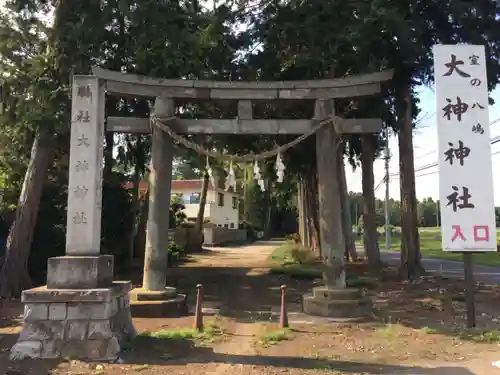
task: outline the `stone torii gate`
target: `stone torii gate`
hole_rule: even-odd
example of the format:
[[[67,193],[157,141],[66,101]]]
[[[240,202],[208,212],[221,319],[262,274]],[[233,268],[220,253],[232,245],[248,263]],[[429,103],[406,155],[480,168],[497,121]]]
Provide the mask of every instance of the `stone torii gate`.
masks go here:
[[[105,117],[105,95],[154,98],[154,118],[169,118],[168,127],[178,134],[279,134],[300,135],[310,132],[323,120],[333,119],[335,126],[323,125],[316,134],[320,221],[320,245],[329,256],[325,270],[325,286],[304,297],[304,311],[321,315],[336,315],[333,301],[337,295],[358,296],[355,292],[347,292],[343,265],[344,241],[336,157],[339,135],[349,133],[379,133],[382,125],[381,119],[343,119],[339,121],[335,118],[334,99],[379,94],[381,82],[392,79],[391,71],[337,79],[273,82],[225,82],[194,80],[175,80],[146,77],[95,68],[92,76],[75,76],[73,81],[70,162],[68,194],[66,255],[48,259],[47,286],[24,291],[22,297],[25,308],[23,328],[18,341],[12,349],[10,358],[83,358],[95,360],[112,360],[135,334],[130,315],[129,291],[135,308],[155,308],[162,316],[185,306],[185,296],[178,294],[175,288],[167,287],[167,257],[170,195],[173,151],[173,139],[158,126],[151,126],[148,118]],[[152,160],[149,178],[150,196],[143,283],[142,288],[131,290],[130,281],[113,281],[113,256],[101,254],[101,213],[104,131],[134,133],[152,133]],[[176,99],[218,100],[238,100],[238,117],[234,119],[175,119]],[[252,100],[282,100],[301,99],[315,100],[315,119],[253,119]]]

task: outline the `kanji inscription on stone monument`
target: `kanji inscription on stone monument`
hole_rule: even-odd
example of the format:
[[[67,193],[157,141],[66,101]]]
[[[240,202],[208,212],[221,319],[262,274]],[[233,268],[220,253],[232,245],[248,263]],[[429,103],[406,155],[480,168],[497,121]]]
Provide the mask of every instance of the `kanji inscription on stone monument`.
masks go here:
[[[488,107],[488,99],[485,50],[483,46],[469,45],[439,45],[434,47],[434,65],[436,88],[436,102],[438,111],[437,122],[439,145],[440,208],[442,227],[442,245],[444,250],[461,252],[474,251],[497,251],[496,236],[490,234],[495,232],[495,222],[490,134]]]
[[[101,107],[103,102],[99,98],[103,93],[97,78],[86,76],[75,76],[73,82],[70,162],[68,196],[66,251],[68,255],[82,255],[99,254],[100,250],[102,177],[102,161],[104,134],[104,113]]]

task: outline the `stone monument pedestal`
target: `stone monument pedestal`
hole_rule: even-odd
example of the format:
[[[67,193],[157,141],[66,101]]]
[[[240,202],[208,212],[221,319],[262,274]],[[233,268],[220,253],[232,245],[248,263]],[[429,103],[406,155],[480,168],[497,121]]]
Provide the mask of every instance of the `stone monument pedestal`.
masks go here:
[[[123,348],[135,335],[130,313],[129,300],[130,282],[113,282],[113,256],[100,254],[101,234],[103,161],[105,125],[105,83],[92,76],[73,76],[71,132],[66,238],[66,256],[49,258],[46,286],[23,291],[22,298],[25,307],[23,327],[17,342],[11,350],[11,359],[36,358],[55,358],[109,361],[115,360]]]
[[[372,300],[368,297],[364,296],[360,289],[350,288],[337,288],[325,286],[322,286],[313,288],[312,294],[307,294],[303,296],[303,311],[307,314],[325,317],[340,318],[360,318],[370,316],[373,310]]]
[[[184,316],[188,314],[188,307],[186,302],[187,296],[177,292],[176,288],[171,287],[167,287],[161,291],[155,291],[138,288],[133,289],[130,294],[131,299],[130,308],[132,316],[137,317],[151,317],[151,318]]]
[[[131,288],[130,282],[113,282],[108,288],[90,289],[49,289],[45,286],[23,291],[22,296],[22,301],[25,305],[24,320],[23,326],[18,340],[11,350],[11,359],[35,358],[40,359],[53,359],[57,358],[108,361],[115,360],[125,345],[135,337],[135,330],[132,323],[129,306],[129,298],[128,294]]]

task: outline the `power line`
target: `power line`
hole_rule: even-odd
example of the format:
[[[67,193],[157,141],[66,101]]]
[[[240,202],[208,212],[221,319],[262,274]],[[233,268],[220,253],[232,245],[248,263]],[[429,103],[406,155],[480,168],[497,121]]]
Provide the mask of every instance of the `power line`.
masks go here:
[[[419,172],[438,166],[438,162],[434,162],[416,168],[414,172]],[[374,188],[374,192],[375,194],[378,190],[386,180],[387,176],[384,176]],[[500,136],[496,136],[490,139],[490,144],[492,145],[500,142]],[[415,178],[431,175],[436,173],[439,171],[434,171],[418,175],[415,175]],[[394,172],[396,173],[389,174],[389,177],[394,177],[399,178],[399,172]],[[490,123],[490,126],[499,122],[500,122],[500,117]],[[421,158],[427,155],[436,151],[436,149],[420,157]],[[492,153],[492,156],[500,154],[500,151],[495,151],[497,152]]]
[[[415,178],[426,176],[438,173],[440,171],[438,170],[436,171],[428,172],[423,174],[415,175]],[[494,156],[500,154],[500,151],[496,151],[491,154],[491,156]],[[496,141],[496,142],[500,142],[500,139]],[[399,174],[398,176],[394,176],[397,178],[399,178]],[[437,166],[437,165],[438,164],[434,165]]]
[[[420,172],[429,169],[438,165],[438,162],[432,162],[415,168],[415,172]],[[500,136],[496,136],[490,139],[490,144],[493,145],[499,142],[500,142]],[[490,123],[490,127],[496,123],[500,122],[500,118],[496,119]],[[390,174],[391,177],[399,176],[399,172],[395,172]],[[435,150],[431,152],[435,152],[437,150]]]

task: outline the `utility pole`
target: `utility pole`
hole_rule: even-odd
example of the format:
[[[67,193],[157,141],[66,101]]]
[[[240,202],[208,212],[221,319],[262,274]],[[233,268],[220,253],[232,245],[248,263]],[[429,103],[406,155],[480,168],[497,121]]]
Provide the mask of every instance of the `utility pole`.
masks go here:
[[[389,251],[391,247],[391,233],[390,222],[389,191],[389,162],[390,158],[389,141],[389,132],[386,128],[386,140],[384,157],[385,161],[385,185],[386,189],[385,194],[385,242],[386,250]]]
[[[440,227],[440,210],[439,201],[436,201],[436,219],[437,227]]]

